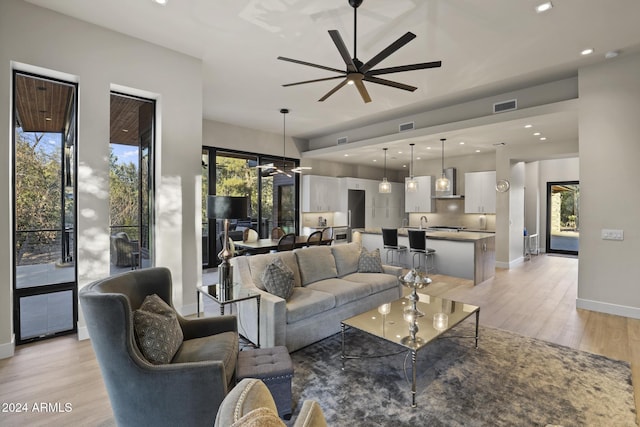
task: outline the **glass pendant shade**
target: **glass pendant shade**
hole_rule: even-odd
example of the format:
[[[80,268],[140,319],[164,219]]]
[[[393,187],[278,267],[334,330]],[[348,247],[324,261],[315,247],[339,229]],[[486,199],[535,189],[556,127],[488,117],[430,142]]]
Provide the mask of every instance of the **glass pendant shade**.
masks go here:
[[[444,161],[444,143],[447,139],[441,139],[442,149],[442,172],[441,177],[436,180],[435,186],[435,190],[439,192],[450,191],[450,183],[449,179],[445,176]]]
[[[405,183],[405,191],[409,193],[416,193],[418,190],[418,181],[414,179],[413,170],[413,148],[415,144],[411,143],[413,144],[410,144],[411,148],[411,158],[410,167],[409,178]]]
[[[391,185],[388,181],[386,175],[386,158],[387,148],[383,148],[384,152],[384,176],[382,180],[379,184],[379,193],[391,193],[392,187],[391,189]]]

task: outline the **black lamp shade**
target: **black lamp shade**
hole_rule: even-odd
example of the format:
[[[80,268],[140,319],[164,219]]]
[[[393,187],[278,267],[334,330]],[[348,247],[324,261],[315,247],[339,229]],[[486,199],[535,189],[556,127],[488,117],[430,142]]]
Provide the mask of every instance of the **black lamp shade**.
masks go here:
[[[215,196],[208,196],[207,203],[207,214],[209,219],[237,219],[246,218],[248,215],[248,197],[219,196],[213,195]]]

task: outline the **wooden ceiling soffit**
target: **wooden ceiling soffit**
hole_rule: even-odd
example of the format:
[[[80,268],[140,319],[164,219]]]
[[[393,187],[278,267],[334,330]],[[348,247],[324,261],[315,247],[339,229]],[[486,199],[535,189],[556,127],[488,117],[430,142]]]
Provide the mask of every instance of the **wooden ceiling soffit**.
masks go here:
[[[150,129],[153,123],[153,102],[134,98],[117,94],[111,94],[110,106],[111,110],[110,131],[110,142],[117,144],[138,146],[140,142],[140,130],[146,130]]]
[[[21,74],[16,74],[15,85],[17,123],[26,132],[60,133],[64,131],[74,94],[75,85],[62,83]]]

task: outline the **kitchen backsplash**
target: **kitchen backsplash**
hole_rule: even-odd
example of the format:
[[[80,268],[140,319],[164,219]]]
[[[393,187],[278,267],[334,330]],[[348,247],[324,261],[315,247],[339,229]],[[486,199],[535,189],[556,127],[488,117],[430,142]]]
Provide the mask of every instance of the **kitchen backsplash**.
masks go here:
[[[413,213],[409,214],[409,226],[416,227],[420,226],[420,218],[424,215],[427,219],[427,226],[463,226],[470,229],[485,229],[489,231],[495,231],[495,214],[488,214],[484,215],[478,214],[464,214],[464,199],[436,199],[436,212],[430,213]]]

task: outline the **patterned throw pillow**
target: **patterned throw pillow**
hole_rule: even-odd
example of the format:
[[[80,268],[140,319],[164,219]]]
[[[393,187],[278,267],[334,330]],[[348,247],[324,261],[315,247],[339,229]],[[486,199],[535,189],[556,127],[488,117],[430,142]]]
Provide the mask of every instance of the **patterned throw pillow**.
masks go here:
[[[366,248],[362,247],[359,259],[358,266],[358,272],[363,273],[382,273],[383,271],[379,248],[369,252]]]
[[[263,273],[262,280],[265,287],[266,291],[270,293],[286,300],[290,297],[293,291],[294,283],[294,274],[289,267],[286,266],[280,258],[274,258],[266,267]]]
[[[134,329],[138,344],[145,358],[150,362],[154,364],[169,364],[182,344],[184,337],[177,318],[176,312],[157,295],[153,294],[146,297],[140,308],[133,313]]]

